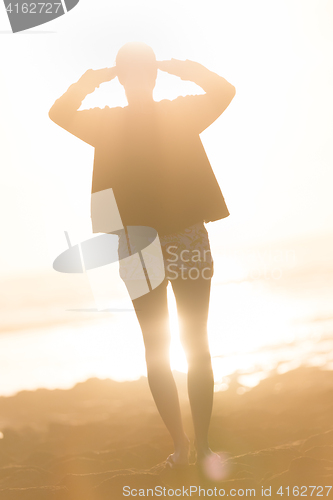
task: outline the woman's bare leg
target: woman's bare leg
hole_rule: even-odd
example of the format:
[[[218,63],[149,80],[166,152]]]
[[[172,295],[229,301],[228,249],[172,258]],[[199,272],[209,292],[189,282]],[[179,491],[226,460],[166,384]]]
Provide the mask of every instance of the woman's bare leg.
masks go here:
[[[156,406],[166,426],[170,433],[174,443],[175,452],[172,456],[172,462],[179,464],[188,464],[189,442],[184,430],[182,422],[177,389],[170,366],[170,359],[169,355],[170,343],[170,337],[169,320],[167,302],[167,284],[163,283],[158,287],[147,294],[133,301],[136,312],[141,328],[145,345],[148,381]]]
[[[207,332],[207,324],[209,305],[211,281],[201,277],[197,280],[185,279],[171,280],[176,298],[182,344],[185,350],[188,364],[188,391],[195,434],[197,454],[198,458],[203,457],[211,453],[208,442],[208,433],[212,410],[213,401],[214,381]]]

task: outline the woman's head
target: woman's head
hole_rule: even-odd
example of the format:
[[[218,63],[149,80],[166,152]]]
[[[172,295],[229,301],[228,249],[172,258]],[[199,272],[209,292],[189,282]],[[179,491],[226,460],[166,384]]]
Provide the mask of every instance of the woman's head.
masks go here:
[[[148,90],[152,91],[155,85],[157,74],[157,68],[156,57],[152,49],[144,43],[138,42],[129,42],[120,48],[116,57],[116,61],[117,73],[120,83],[124,86],[125,90]]]

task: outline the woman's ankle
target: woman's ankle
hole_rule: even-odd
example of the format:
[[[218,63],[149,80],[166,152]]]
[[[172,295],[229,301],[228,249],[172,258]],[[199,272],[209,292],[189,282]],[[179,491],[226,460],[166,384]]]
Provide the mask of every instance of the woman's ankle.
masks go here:
[[[201,443],[199,444],[195,439],[194,446],[196,451],[196,455],[198,459],[204,458],[212,453],[213,453],[207,441]]]
[[[168,460],[170,461],[171,460],[174,465],[189,465],[190,451],[190,441],[185,434],[184,436],[180,438],[176,441],[174,441],[174,450],[175,450],[173,454],[169,456]]]
[[[190,441],[188,437],[187,437],[185,433],[183,436],[176,440],[174,440],[174,447],[175,451],[180,452],[189,451],[190,449]]]

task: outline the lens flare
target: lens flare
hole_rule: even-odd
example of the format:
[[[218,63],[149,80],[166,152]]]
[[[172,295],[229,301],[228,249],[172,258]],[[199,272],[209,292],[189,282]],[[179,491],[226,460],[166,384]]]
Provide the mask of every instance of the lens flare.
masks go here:
[[[230,464],[226,461],[229,457],[227,453],[222,452],[214,453],[213,452],[205,457],[202,462],[202,470],[205,476],[209,479],[213,481],[221,481],[227,479],[230,474]]]

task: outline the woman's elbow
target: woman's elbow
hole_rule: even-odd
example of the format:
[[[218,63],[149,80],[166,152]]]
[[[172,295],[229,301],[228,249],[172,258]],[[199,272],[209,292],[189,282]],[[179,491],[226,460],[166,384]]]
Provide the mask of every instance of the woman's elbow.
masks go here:
[[[48,113],[49,118],[54,122],[56,122],[56,113],[52,106]]]
[[[59,109],[57,109],[56,105],[53,105],[49,111],[48,114],[49,118],[56,124],[60,126],[63,126],[63,123],[66,123],[66,114]]]

